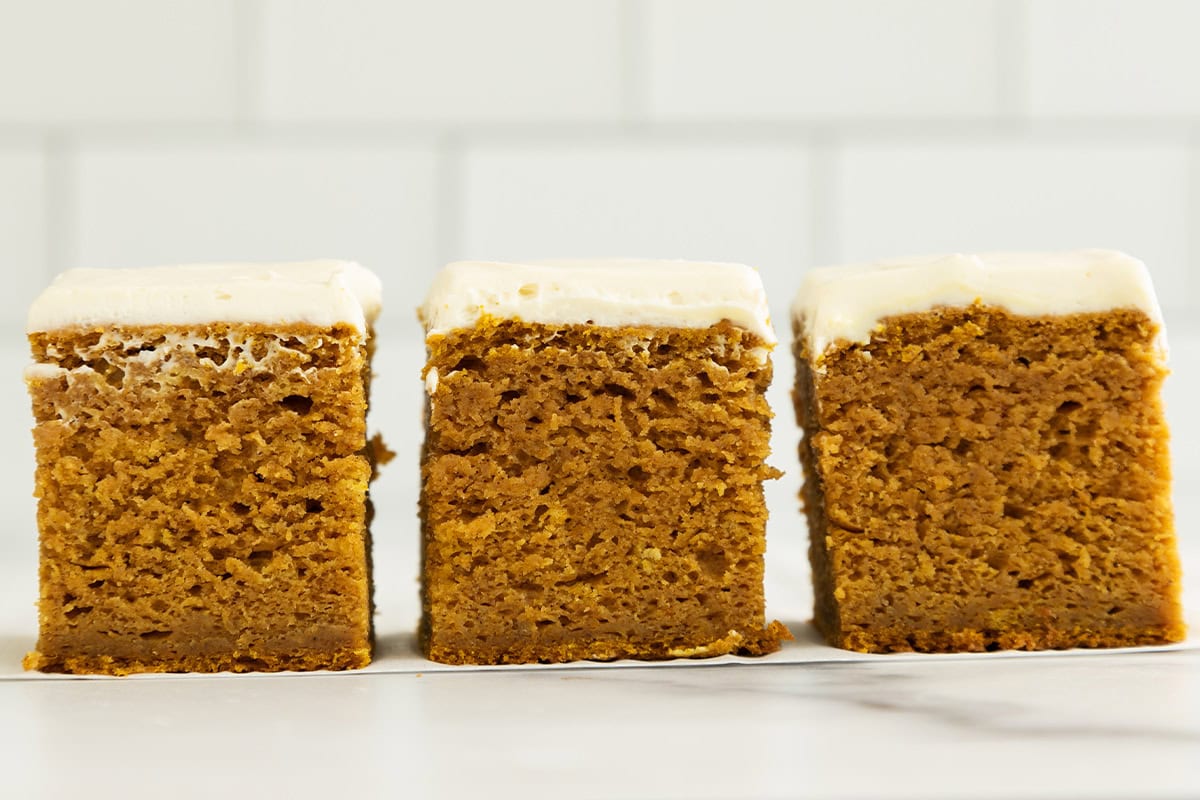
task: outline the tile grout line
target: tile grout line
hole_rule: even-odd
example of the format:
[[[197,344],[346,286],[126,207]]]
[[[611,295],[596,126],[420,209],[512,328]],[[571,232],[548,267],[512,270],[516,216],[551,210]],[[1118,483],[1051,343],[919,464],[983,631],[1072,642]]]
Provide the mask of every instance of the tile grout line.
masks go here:
[[[635,125],[600,122],[493,122],[457,123],[348,121],[267,123],[247,119],[246,126],[265,136],[282,140],[336,142],[348,145],[367,143],[420,142],[442,136],[468,136],[498,144],[565,141],[618,141],[630,138],[669,142],[683,137],[698,141],[749,144],[793,142],[797,137],[831,136],[865,142],[904,140],[968,142],[1008,139],[1012,126],[992,120],[963,119],[861,117],[857,118],[728,121],[717,119],[701,119],[684,122],[640,121]],[[1017,119],[1021,132],[1051,141],[1075,143],[1178,140],[1181,135],[1200,131],[1200,117],[1142,117],[1134,119],[1097,116],[1077,118],[1046,117],[1036,120]],[[70,135],[94,143],[127,146],[164,143],[204,143],[229,136],[231,126],[227,123],[205,122],[96,123],[87,121],[70,124]],[[43,127],[7,126],[0,122],[0,143],[39,140]]]
[[[461,248],[463,203],[462,198],[463,159],[464,145],[458,135],[449,134],[440,138],[436,147],[437,155],[435,174],[435,242],[434,253],[438,263],[430,266],[437,268],[455,258],[465,257]]]
[[[1025,0],[997,0],[993,12],[996,26],[997,108],[1000,125],[1022,126],[1028,122],[1030,117],[1029,100],[1029,46],[1027,32],[1029,10]]]
[[[621,115],[623,123],[628,126],[636,126],[646,122],[648,103],[646,87],[649,38],[645,8],[645,4],[639,0],[621,0],[619,11],[621,66]]]
[[[252,127],[257,120],[261,97],[261,75],[259,69],[262,46],[263,16],[264,10],[261,0],[241,0],[234,5],[233,24],[233,39],[234,43],[232,65],[234,76],[234,122],[237,129],[244,131]]]
[[[45,164],[44,233],[45,237],[44,276],[47,282],[56,274],[76,265],[78,243],[76,239],[78,232],[77,207],[75,189],[78,163],[75,145],[67,134],[58,129],[47,133],[43,146]]]
[[[1188,146],[1185,211],[1187,223],[1184,256],[1184,307],[1191,310],[1200,308],[1200,283],[1197,279],[1197,273],[1200,269],[1200,200],[1200,133],[1193,133],[1188,140]]]
[[[835,232],[837,219],[836,204],[837,197],[836,180],[836,152],[840,143],[827,136],[816,136],[811,141],[809,147],[811,169],[808,194],[811,231],[809,262],[805,268],[834,263],[839,259],[836,243],[837,236]]]

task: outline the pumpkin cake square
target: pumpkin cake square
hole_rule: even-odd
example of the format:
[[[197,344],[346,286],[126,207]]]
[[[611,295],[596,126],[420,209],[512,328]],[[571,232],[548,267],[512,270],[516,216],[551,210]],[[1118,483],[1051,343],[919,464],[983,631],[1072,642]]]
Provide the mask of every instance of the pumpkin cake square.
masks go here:
[[[786,628],[765,622],[763,584],[766,517],[762,484],[778,474],[767,463],[771,412],[765,396],[772,372],[770,354],[775,342],[757,272],[742,265],[668,261],[610,260],[527,264],[460,262],[440,272],[420,313],[428,338],[426,436],[421,460],[422,602],[421,642],[429,659],[458,665],[761,654],[777,649]]]
[[[1161,315],[1146,267],[1127,255],[1106,251],[937,257],[815,270],[807,275],[793,308],[797,377],[793,399],[804,436],[800,448],[815,595],[815,622],[831,645],[866,652],[917,651],[933,652],[1128,646],[1177,642],[1184,637],[1180,600],[1180,569],[1171,508],[1168,438],[1160,392],[1166,369],[1166,346]]]
[[[40,534],[39,640],[25,667],[51,672],[98,673],[313,670],[363,667],[371,658],[372,634],[367,490],[373,469],[365,428],[373,319],[379,311],[380,282],[356,264],[329,261],[271,265],[229,264],[118,270],[72,270],[61,275],[32,305],[27,326],[34,362],[25,372],[35,418],[37,520]]]

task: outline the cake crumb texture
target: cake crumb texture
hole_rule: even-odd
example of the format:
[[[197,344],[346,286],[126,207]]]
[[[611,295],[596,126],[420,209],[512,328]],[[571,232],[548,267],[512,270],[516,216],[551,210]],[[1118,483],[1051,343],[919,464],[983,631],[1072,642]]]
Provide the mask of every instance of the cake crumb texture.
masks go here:
[[[820,354],[809,353],[803,336],[797,335],[796,413],[805,430],[799,453],[806,473],[802,496],[809,524],[817,625],[832,645],[865,652],[920,651],[932,652],[1131,646],[1181,641],[1185,633],[1179,598],[1180,573],[1170,501],[1168,438],[1159,392],[1166,371],[1155,342],[1159,327],[1140,309],[1026,318],[978,304],[884,318],[867,344],[837,342]]]
[[[36,423],[38,521],[40,532],[40,634],[36,652],[26,657],[25,667],[51,672],[98,673],[313,670],[363,667],[370,661],[372,632],[366,490],[373,469],[365,435],[367,348],[363,333],[352,326],[216,324],[200,326],[113,326],[30,334],[35,364],[27,375]]]
[[[487,318],[473,327],[429,337],[427,436],[422,459],[423,601],[422,643],[429,658],[446,663],[493,664],[766,653],[777,649],[787,630],[764,620],[763,565],[766,514],[761,482],[778,474],[764,462],[769,450],[770,411],[764,395],[772,373],[761,339],[727,322],[704,329],[539,324]]]

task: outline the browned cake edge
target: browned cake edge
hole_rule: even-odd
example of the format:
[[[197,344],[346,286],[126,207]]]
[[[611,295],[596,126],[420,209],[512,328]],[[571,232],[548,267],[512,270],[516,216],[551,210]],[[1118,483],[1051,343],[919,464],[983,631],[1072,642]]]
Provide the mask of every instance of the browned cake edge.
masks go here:
[[[597,643],[551,647],[536,645],[514,645],[501,651],[471,647],[450,647],[434,645],[430,639],[428,622],[423,619],[419,633],[421,647],[427,658],[438,663],[463,666],[476,665],[505,665],[565,663],[581,661],[606,662],[627,659],[642,661],[660,661],[678,659],[705,659],[728,655],[758,657],[779,651],[782,642],[795,639],[789,629],[778,620],[772,620],[762,628],[744,631],[732,630],[721,638],[686,647],[670,647],[662,645],[628,645]]]
[[[296,650],[284,655],[277,653],[256,654],[250,650],[229,656],[211,657],[198,656],[172,659],[141,660],[103,656],[69,656],[47,657],[36,651],[28,653],[23,660],[24,669],[52,673],[83,675],[107,675],[121,677],[134,674],[157,673],[183,673],[317,671],[339,671],[365,668],[371,663],[373,648],[372,640],[366,646],[329,651],[320,650],[308,651]]]

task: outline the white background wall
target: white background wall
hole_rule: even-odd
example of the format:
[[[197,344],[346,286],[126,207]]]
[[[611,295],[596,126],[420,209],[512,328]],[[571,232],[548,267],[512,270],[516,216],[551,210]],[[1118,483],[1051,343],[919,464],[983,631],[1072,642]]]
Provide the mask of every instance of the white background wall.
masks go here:
[[[55,272],[74,266],[129,266],[216,259],[354,258],[382,273],[387,286],[386,330],[418,335],[412,310],[439,264],[460,257],[510,258],[576,255],[641,255],[741,260],[761,268],[780,319],[804,269],[819,263],[947,250],[1107,247],[1126,249],[1150,263],[1172,325],[1189,325],[1200,299],[1200,3],[1178,0],[452,0],[414,2],[387,0],[0,0],[0,262],[13,287],[0,298],[0,323],[16,337],[28,302]]]

